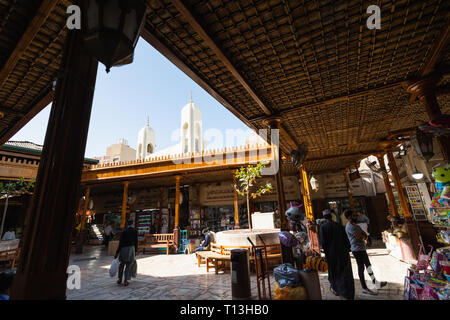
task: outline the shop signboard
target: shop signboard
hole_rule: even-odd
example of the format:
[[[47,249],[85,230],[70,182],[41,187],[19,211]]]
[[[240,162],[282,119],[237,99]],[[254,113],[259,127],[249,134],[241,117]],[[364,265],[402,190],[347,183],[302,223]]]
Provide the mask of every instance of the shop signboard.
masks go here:
[[[325,174],[323,178],[324,183],[322,183],[322,187],[327,198],[336,197],[347,197],[348,195],[347,189],[345,181],[343,174]],[[363,179],[357,179],[350,182],[350,186],[352,191],[352,196],[365,196],[366,194],[365,189],[363,183]]]
[[[232,204],[234,200],[234,189],[232,180],[226,182],[203,184],[200,187],[200,202],[201,206],[211,206]],[[299,200],[301,196],[300,186],[297,178],[293,176],[289,177],[283,177],[284,189],[286,200]],[[268,182],[273,186],[272,192],[262,195],[253,201],[262,202],[277,201],[277,193],[276,182],[274,178],[270,177],[271,178],[264,178],[260,179],[255,188],[255,190],[258,188],[259,184],[264,184]],[[239,195],[239,201],[241,202],[245,199]]]

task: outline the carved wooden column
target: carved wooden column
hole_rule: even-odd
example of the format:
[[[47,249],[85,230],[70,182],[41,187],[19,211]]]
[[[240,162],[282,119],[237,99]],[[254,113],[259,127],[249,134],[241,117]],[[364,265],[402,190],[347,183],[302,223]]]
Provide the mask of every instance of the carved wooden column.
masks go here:
[[[271,151],[273,155],[274,162],[278,164],[278,169],[276,172],[275,176],[277,191],[277,197],[280,220],[281,230],[285,231],[289,231],[289,224],[285,214],[286,210],[286,203],[282,175],[281,154],[281,150],[279,146],[273,144],[272,138],[272,134],[271,130],[279,130],[280,123],[281,119],[276,117],[272,117],[266,121],[269,127],[268,139],[271,147]]]
[[[410,238],[413,252],[417,258],[420,241],[420,236],[417,228],[412,218],[409,208],[408,203],[400,178],[393,154],[391,150],[387,150],[387,154],[389,166],[391,171],[400,201],[408,234]]]
[[[437,83],[442,79],[439,75],[433,75],[431,76],[411,83],[407,88],[407,92],[412,93],[412,100],[418,98],[424,105],[427,113],[430,120],[438,116],[442,115],[442,113],[437,100],[435,91]],[[450,138],[447,134],[437,137],[440,148],[444,158],[448,162],[450,162]]]
[[[75,214],[80,194],[80,184],[97,72],[98,62],[86,53],[82,45],[81,35],[79,31],[69,31],[60,71],[48,124],[33,196],[27,212],[24,239],[19,267],[14,278],[11,295],[11,300],[32,299],[66,299],[67,270],[70,252],[70,240],[74,228]]]
[[[349,174],[349,170],[344,170],[343,173],[346,185],[347,192],[350,205],[351,210],[354,212],[355,212],[355,207],[353,199],[350,185]]]
[[[235,220],[235,224],[234,228],[236,229],[240,229],[239,218],[239,209],[238,198],[238,194],[236,190],[235,189],[233,190],[234,194],[234,211],[235,215],[234,220]],[[233,176],[233,185],[235,186],[237,182],[236,180],[235,171],[231,171],[231,172]]]
[[[178,247],[180,242],[179,237],[179,210],[180,190],[180,182],[181,176],[177,175],[176,177],[175,175],[176,183],[176,187],[175,206],[175,212],[174,231],[173,229],[174,237],[174,243],[178,249]]]
[[[121,222],[121,229],[124,229],[126,226],[127,217],[128,209],[127,205],[128,203],[128,195],[129,181],[125,181],[124,184],[123,195],[122,206],[121,211],[122,209]]]
[[[159,215],[157,221],[157,227],[156,231],[157,233],[161,233],[162,225],[162,218],[163,200],[164,189],[165,188],[161,187],[159,189]]]
[[[389,204],[391,211],[393,217],[395,218],[398,214],[397,207],[392,189],[387,172],[387,170],[385,164],[383,155],[379,154],[377,157],[380,167],[382,171],[383,179],[387,195],[389,200]],[[397,221],[395,219],[393,223],[395,227],[397,225]]]
[[[286,215],[286,203],[284,190],[284,186],[282,176],[281,151],[280,146],[273,144],[272,134],[271,130],[279,130],[280,123],[281,119],[277,117],[273,117],[269,119],[265,122],[269,125],[269,131],[268,136],[274,161],[278,166],[275,176],[277,192],[278,210],[280,218],[281,231],[290,231],[290,227]],[[294,260],[293,255],[292,248],[286,247],[281,244],[282,254],[282,259],[283,263],[293,263]]]
[[[318,227],[315,221],[312,207],[312,203],[310,193],[308,178],[307,173],[303,165],[300,170],[301,179],[302,183],[302,187],[303,201],[305,210],[305,214],[308,220],[307,225],[307,231],[311,250],[320,255],[320,248],[318,235],[319,233]]]
[[[83,252],[83,245],[85,238],[85,231],[84,233],[86,218],[86,214],[87,212],[90,195],[91,188],[87,187],[83,209],[83,212],[81,218],[81,224],[79,233],[77,241],[77,245],[75,253],[80,254]]]

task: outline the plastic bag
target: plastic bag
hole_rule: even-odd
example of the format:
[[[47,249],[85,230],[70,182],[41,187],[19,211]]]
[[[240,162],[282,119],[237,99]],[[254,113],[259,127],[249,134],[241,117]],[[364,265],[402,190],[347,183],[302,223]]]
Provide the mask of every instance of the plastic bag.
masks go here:
[[[293,267],[293,265],[289,263],[286,263],[274,268],[274,277],[280,288],[282,288],[286,286],[294,287],[301,286],[302,282],[300,276],[299,271]]]
[[[119,259],[117,258],[112,261],[109,271],[110,277],[113,277],[117,275],[119,266]]]
[[[283,232],[280,232],[278,236],[279,236],[280,243],[287,247],[294,247],[298,245],[298,241],[295,237],[295,236],[291,234],[292,233],[285,231],[281,231]]]
[[[280,288],[277,283],[275,283],[274,288],[274,300],[308,300],[308,296],[305,287],[301,286],[295,287],[285,286],[287,287]]]
[[[136,278],[137,274],[137,262],[135,259],[131,266],[131,277]]]

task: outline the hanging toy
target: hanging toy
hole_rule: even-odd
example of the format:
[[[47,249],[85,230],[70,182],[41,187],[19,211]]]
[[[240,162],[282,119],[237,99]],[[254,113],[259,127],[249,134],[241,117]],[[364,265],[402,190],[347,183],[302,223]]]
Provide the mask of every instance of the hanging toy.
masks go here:
[[[296,205],[292,202],[290,202],[290,207],[285,213],[287,218],[291,223],[294,227],[296,227],[297,231],[305,231],[303,225],[302,227],[301,221],[303,221],[305,217],[303,210],[299,209],[303,207],[303,204],[297,205]]]
[[[440,195],[445,187],[450,184],[450,169],[447,167],[439,167],[441,168],[437,168],[433,169],[432,174],[436,182],[436,188]]]

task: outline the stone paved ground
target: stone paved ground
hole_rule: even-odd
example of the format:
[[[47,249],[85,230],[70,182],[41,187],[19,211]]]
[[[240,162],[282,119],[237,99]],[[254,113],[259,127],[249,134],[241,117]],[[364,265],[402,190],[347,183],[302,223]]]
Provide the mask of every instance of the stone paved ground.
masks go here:
[[[194,254],[186,255],[182,254],[174,255],[137,255],[138,269],[137,278],[133,278],[128,287],[116,285],[116,278],[110,278],[108,271],[113,258],[106,255],[106,249],[99,246],[87,246],[81,255],[73,254],[70,258],[70,265],[78,265],[81,270],[81,289],[67,290],[67,299],[72,300],[120,300],[124,299],[139,300],[225,300],[232,299],[231,292],[231,277],[229,271],[216,275],[213,270],[207,273],[204,265],[198,268]],[[378,290],[379,296],[370,296],[362,294],[355,261],[352,257],[352,264],[355,282],[356,300],[371,300],[402,299],[403,281],[408,265],[388,255],[381,242],[376,249],[369,249],[368,251],[375,275],[381,280],[388,281],[388,285],[382,289]],[[319,273],[323,300],[335,300],[340,299],[329,292],[329,285],[326,273]],[[253,298],[257,299],[256,277],[253,273],[251,277]],[[272,289],[273,290],[274,279],[271,275]],[[365,279],[369,279],[367,273]]]

